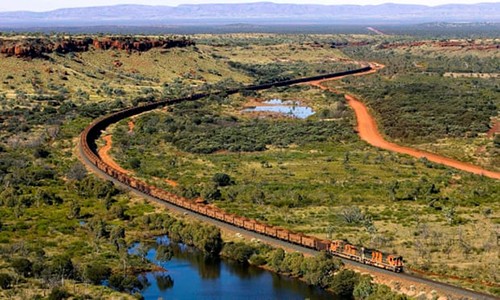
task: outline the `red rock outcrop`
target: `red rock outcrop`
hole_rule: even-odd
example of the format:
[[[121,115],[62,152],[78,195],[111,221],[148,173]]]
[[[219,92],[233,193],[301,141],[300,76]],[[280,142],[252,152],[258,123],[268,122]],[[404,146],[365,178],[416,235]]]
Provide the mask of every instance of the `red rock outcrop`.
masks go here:
[[[21,58],[46,58],[48,54],[55,52],[59,53],[84,52],[89,50],[92,45],[96,49],[108,50],[111,49],[122,50],[130,52],[134,51],[141,52],[147,51],[153,48],[163,48],[184,47],[194,45],[193,41],[183,37],[179,38],[152,39],[144,37],[137,38],[131,37],[116,37],[96,38],[84,37],[86,38],[52,40],[47,38],[30,38],[18,40],[0,40],[0,53],[10,56],[15,56]]]
[[[472,40],[446,40],[442,41],[425,41],[411,42],[389,43],[384,43],[379,46],[379,48],[384,49],[406,48],[409,47],[418,47],[424,45],[435,47],[444,48],[458,48],[468,50],[477,50],[482,51],[486,50],[499,49],[500,45],[493,42],[487,42],[483,44],[479,44]]]
[[[184,47],[194,45],[194,42],[186,38],[172,39],[171,38],[165,39],[132,38],[112,37],[110,38],[105,38],[98,40],[94,40],[93,45],[96,49],[100,49],[104,50],[113,49],[131,51],[137,51],[142,52],[147,51],[153,48],[163,48]]]

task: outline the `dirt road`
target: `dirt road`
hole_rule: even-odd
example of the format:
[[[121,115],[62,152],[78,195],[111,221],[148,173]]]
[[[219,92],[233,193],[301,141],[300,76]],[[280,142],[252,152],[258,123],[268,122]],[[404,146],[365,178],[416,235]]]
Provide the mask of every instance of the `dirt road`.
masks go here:
[[[383,149],[409,155],[418,158],[425,158],[432,162],[445,165],[451,167],[464,171],[496,179],[500,179],[500,173],[484,169],[480,167],[428,152],[396,144],[385,140],[381,133],[379,131],[375,120],[369,112],[367,107],[360,101],[352,95],[345,95],[346,100],[355,113],[357,120],[357,128],[360,138],[373,146]],[[329,90],[333,92],[339,92],[337,91],[326,87],[320,84],[326,80],[316,81],[309,83],[312,85],[320,88],[324,90]]]
[[[109,154],[110,149],[111,151],[112,145],[112,135],[107,135],[103,137],[103,139],[106,143],[105,145],[98,150],[98,154],[104,162],[119,171],[129,175],[131,174],[131,172],[123,168],[114,161]]]

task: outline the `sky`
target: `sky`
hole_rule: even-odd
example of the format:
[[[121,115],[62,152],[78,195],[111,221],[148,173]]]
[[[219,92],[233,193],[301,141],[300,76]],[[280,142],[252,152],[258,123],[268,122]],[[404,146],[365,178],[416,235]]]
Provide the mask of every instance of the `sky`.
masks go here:
[[[0,0],[0,11],[16,11],[20,10],[37,11],[47,11],[61,8],[78,7],[97,6],[123,4],[165,5],[172,6],[176,6],[182,4],[224,3],[260,2],[291,3],[306,4],[324,4],[328,5],[343,4],[372,5],[386,3],[419,4],[433,6],[452,3],[469,4],[487,2],[499,2],[499,0],[370,0],[308,0],[310,1],[302,0],[82,0],[78,1],[70,0]]]

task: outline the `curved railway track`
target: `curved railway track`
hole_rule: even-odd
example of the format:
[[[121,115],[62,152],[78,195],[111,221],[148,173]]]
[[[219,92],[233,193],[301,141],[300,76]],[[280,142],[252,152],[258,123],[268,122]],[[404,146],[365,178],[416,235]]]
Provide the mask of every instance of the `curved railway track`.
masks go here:
[[[211,223],[220,227],[244,233],[245,235],[254,237],[266,242],[314,255],[319,251],[266,235],[253,231],[216,219],[212,216],[195,211],[189,206],[176,204],[175,195],[167,193],[161,193],[160,189],[153,187],[154,193],[146,184],[132,178],[127,174],[103,162],[98,153],[96,142],[100,135],[108,126],[121,120],[143,112],[149,111],[165,105],[169,105],[186,101],[194,101],[210,95],[223,93],[227,95],[237,93],[243,90],[263,90],[268,88],[341,77],[357,74],[371,73],[375,70],[368,66],[356,70],[273,83],[255,86],[248,86],[242,89],[235,89],[216,92],[209,94],[196,94],[177,99],[165,100],[126,109],[107,115],[96,120],[85,129],[81,136],[78,147],[80,159],[96,174],[134,192],[142,197],[176,211],[189,214],[202,221]],[[444,295],[463,297],[473,299],[498,299],[492,296],[460,288],[444,283],[438,282],[412,274],[396,273],[354,261],[341,258],[346,264],[375,273],[388,275],[431,287]],[[159,193],[174,198],[165,200],[165,196],[155,197]]]

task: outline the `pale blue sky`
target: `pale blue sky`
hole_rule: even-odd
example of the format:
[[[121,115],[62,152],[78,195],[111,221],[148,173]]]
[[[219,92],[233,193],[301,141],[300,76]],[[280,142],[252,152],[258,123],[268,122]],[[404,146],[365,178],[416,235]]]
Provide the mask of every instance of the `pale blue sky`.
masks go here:
[[[60,8],[94,6],[125,4],[165,5],[174,6],[181,4],[221,3],[260,2],[257,0],[82,0],[78,1],[70,0],[0,0],[0,11],[14,11],[18,10],[39,11],[46,11]],[[434,6],[443,4],[456,3],[468,4],[486,2],[500,2],[497,0],[410,0],[362,0],[357,1],[353,0],[312,0],[308,1],[300,0],[273,0],[267,2],[283,3],[316,4],[327,4],[331,5],[338,4],[354,4],[361,5],[380,4],[389,2],[393,3],[414,4],[420,4]]]

